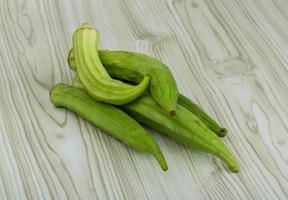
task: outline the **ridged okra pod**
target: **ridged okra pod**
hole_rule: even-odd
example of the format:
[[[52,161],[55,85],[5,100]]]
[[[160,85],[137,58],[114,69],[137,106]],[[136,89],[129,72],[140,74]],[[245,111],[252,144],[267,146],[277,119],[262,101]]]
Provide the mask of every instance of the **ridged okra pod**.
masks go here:
[[[83,89],[78,88],[69,86],[61,83],[54,86],[50,93],[51,102],[57,107],[64,107],[76,113],[110,135],[116,138],[126,145],[131,148],[139,151],[148,153],[152,155],[156,158],[160,165],[162,169],[166,171],[168,167],[165,160],[159,147],[155,141],[140,124],[133,119],[124,112],[118,108],[112,105],[95,101],[95,100],[88,95]]]
[[[144,124],[156,130],[161,133],[165,134],[169,136],[180,143],[214,155],[222,160],[228,167],[233,173],[239,171],[239,166],[237,162],[232,154],[227,148],[217,135],[212,132],[201,120],[192,113],[185,108],[178,104],[176,108],[177,115],[172,118],[157,105],[150,95],[145,94],[136,100],[128,104],[121,106],[122,109],[139,122]]]
[[[73,33],[73,37],[74,63],[76,67],[76,71],[81,81],[89,94],[94,98],[99,101],[100,101],[116,105],[124,104],[134,100],[142,94],[145,90],[149,84],[150,79],[148,76],[142,77],[142,79],[138,85],[133,85],[127,84],[118,80],[112,79],[106,70],[103,66],[101,62],[98,54],[99,34],[96,29],[86,24],[84,24]]]

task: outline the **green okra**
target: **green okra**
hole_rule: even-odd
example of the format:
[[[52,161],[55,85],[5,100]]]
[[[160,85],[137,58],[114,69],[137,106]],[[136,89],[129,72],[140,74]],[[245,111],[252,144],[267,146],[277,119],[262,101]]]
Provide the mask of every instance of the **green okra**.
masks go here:
[[[155,86],[151,85],[150,90],[151,94],[156,103],[158,98],[156,94],[158,93],[161,100],[161,93],[164,93],[171,88],[171,90],[178,94],[178,92],[171,73],[168,73],[169,69],[164,65],[150,65],[149,63],[152,58],[139,54],[131,52],[117,51],[100,50],[98,53],[101,61],[104,66],[111,77],[118,79],[129,81],[134,83],[138,83],[142,80],[145,75],[149,75],[151,79],[151,83],[153,82]],[[183,95],[179,94],[178,103],[183,106],[198,117],[200,119],[216,134],[221,137],[225,136],[227,134],[227,130],[223,128],[195,103]],[[72,70],[76,70],[74,55],[73,50],[70,50],[68,57],[69,66],[70,66]],[[169,102],[168,98],[169,94],[165,94],[167,95],[163,95],[163,101]],[[175,94],[171,96],[175,99]],[[143,56],[138,58],[138,55],[141,55]],[[156,90],[153,92],[151,91]]]
[[[159,147],[153,138],[149,135],[145,129],[132,118],[124,112],[118,108],[112,105],[96,101],[91,97],[82,89],[74,87],[61,83],[53,87],[50,93],[51,102],[57,107],[64,107],[76,113],[110,135],[116,138],[126,145],[131,148],[139,151],[148,153],[152,155],[156,158],[160,165],[162,169],[166,171],[168,168],[164,157]]]
[[[150,76],[150,84],[149,89],[151,94],[154,99],[165,111],[170,113],[171,115],[175,115],[175,110],[177,102],[178,94],[178,90],[174,79],[172,74],[166,65],[155,59],[151,57],[142,54],[130,52],[120,51],[108,51],[98,51],[100,59],[103,64],[110,75],[118,79],[127,80],[134,83],[138,83],[146,76]],[[68,59],[71,69],[76,70],[74,55],[75,53],[75,49],[69,51]]]
[[[144,76],[138,85],[133,85],[127,84],[118,80],[112,79],[106,70],[103,66],[101,62],[98,54],[99,34],[96,29],[92,27],[87,24],[84,24],[73,33],[73,37],[74,63],[76,67],[76,71],[82,83],[86,89],[89,94],[96,100],[116,105],[119,105],[127,103],[139,97],[146,89],[149,84],[150,79],[148,76]]]
[[[122,109],[139,122],[144,124],[156,130],[161,133],[165,134],[169,136],[180,143],[214,155],[222,160],[228,167],[233,173],[239,171],[239,166],[237,162],[232,154],[222,142],[219,137],[215,134],[196,116],[181,105],[177,105],[176,109],[177,115],[172,118],[157,105],[150,95],[145,94],[136,100],[128,104],[120,106]]]
[[[203,109],[193,102],[193,101],[181,94],[179,94],[178,100],[178,104],[184,107],[198,117],[201,121],[205,123],[208,128],[210,129],[220,137],[223,137],[227,135],[227,129],[222,127],[205,112],[204,113]]]

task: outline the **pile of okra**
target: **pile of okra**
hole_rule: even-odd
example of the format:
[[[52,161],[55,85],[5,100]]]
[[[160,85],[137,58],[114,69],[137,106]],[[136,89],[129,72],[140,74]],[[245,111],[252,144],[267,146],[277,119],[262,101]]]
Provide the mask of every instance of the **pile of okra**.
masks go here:
[[[75,30],[72,37],[73,45],[68,54],[68,61],[70,69],[74,71],[75,75],[72,84],[58,83],[51,89],[50,94],[51,101],[55,107],[67,108],[87,120],[106,133],[114,137],[129,147],[136,150],[150,154],[155,157],[162,169],[166,171],[168,168],[166,161],[158,145],[155,140],[142,125],[146,125],[160,133],[167,135],[178,142],[192,148],[212,154],[222,160],[232,172],[239,172],[239,166],[233,155],[219,138],[226,136],[227,130],[221,126],[206,113],[196,104],[178,91],[174,77],[168,67],[160,61],[149,56],[135,52],[100,50],[98,48],[100,40],[100,36],[96,29],[88,24],[84,24],[76,30]]]

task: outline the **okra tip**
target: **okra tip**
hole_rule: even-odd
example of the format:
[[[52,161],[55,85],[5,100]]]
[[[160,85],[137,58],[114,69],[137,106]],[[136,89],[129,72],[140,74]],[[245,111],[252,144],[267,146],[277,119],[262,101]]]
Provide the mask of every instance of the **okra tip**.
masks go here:
[[[159,149],[158,151],[153,153],[154,158],[155,157],[163,171],[167,171],[168,170],[168,166],[166,161],[161,151]]]
[[[56,84],[51,87],[53,88],[50,88],[49,92],[50,100],[52,103],[52,98],[54,91],[55,87],[59,84]]]
[[[229,166],[229,170],[234,173],[236,173],[240,171],[240,168],[238,163],[235,163],[235,165]]]
[[[172,111],[169,111],[170,116],[176,116],[176,111],[174,110],[170,110]]]
[[[240,167],[238,163],[234,157],[232,157],[232,155],[226,157],[225,155],[224,161],[227,165],[228,167],[231,172],[236,173],[240,170]]]
[[[55,84],[49,91],[50,100],[55,107],[61,107],[61,106],[57,104],[57,92],[58,88],[60,88],[66,85],[63,83],[57,83],[59,84]]]
[[[220,128],[219,135],[221,137],[225,137],[227,134],[227,129],[225,128]]]

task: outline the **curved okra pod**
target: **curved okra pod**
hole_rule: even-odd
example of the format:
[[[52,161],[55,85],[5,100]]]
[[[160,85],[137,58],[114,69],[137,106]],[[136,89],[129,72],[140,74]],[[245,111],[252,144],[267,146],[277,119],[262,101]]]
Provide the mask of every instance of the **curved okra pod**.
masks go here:
[[[139,54],[131,52],[115,51],[109,51],[107,50],[103,51],[99,50],[99,56],[101,61],[109,74],[114,78],[129,81],[134,83],[138,83],[142,80],[144,76],[148,74],[155,86],[151,85],[150,88],[151,94],[156,103],[158,98],[155,94],[160,94],[166,92],[165,87],[170,87],[175,84],[171,77],[171,73],[167,73],[168,68],[164,65],[148,65],[151,58],[143,56],[140,58],[144,59],[139,63],[136,63],[136,61],[128,61],[128,59],[134,58]],[[195,115],[200,119],[215,133],[219,136],[223,137],[227,134],[227,130],[223,128],[216,122],[205,112],[196,104],[192,101],[183,95],[179,94],[178,103],[187,109]],[[68,56],[68,60],[70,68],[75,71],[75,59],[73,51],[71,49]],[[161,99],[169,102],[167,99],[167,94]],[[176,91],[175,90],[176,85],[172,86],[172,90]],[[125,56],[127,59],[125,62]],[[152,73],[156,71],[158,73]],[[131,64],[127,63],[131,62]],[[148,73],[150,69],[150,73]],[[157,91],[157,87],[159,87]],[[158,95],[160,99],[160,95]],[[151,91],[156,90],[153,92]],[[160,91],[163,90],[163,92]]]
[[[184,107],[199,118],[202,122],[204,122],[209,129],[210,129],[220,137],[223,137],[227,135],[227,129],[222,127],[206,113],[203,110],[203,109],[193,102],[193,101],[181,94],[179,94],[178,103],[180,105]]]
[[[98,55],[98,51],[99,35],[96,29],[86,24],[84,24],[73,33],[73,40],[74,58],[74,63],[76,67],[76,71],[82,83],[90,95],[97,100],[100,101],[116,105],[124,104],[134,100],[142,94],[148,86],[150,79],[148,76],[143,77],[139,84],[135,86],[128,84],[122,82],[111,78],[110,76],[103,66],[100,60]]]
[[[128,104],[121,106],[122,109],[139,122],[144,124],[160,132],[169,136],[180,143],[200,150],[205,152],[210,153],[221,159],[229,168],[233,172],[239,171],[239,166],[237,162],[232,154],[222,142],[219,137],[215,134],[198,118],[194,114],[190,112],[185,108],[178,104],[176,108],[177,115],[172,118],[163,111],[149,95],[145,94],[136,100]]]
[[[108,72],[111,76],[119,79],[126,80],[131,82],[138,83],[142,80],[144,76],[149,76],[151,80],[149,88],[153,98],[165,111],[170,113],[170,115],[175,115],[175,110],[177,102],[178,94],[178,90],[174,79],[172,74],[166,65],[155,59],[151,57],[142,54],[130,52],[120,51],[108,51],[99,51],[99,56],[101,61]],[[69,51],[68,59],[71,69],[75,70],[75,49]]]
[[[159,147],[155,141],[147,132],[144,128],[133,119],[121,110],[112,105],[107,104],[96,101],[92,98],[82,89],[77,88],[66,85],[61,83],[53,87],[50,93],[51,102],[57,107],[64,107],[76,113],[85,119],[89,121],[105,132],[114,137],[133,149],[143,152],[149,153],[155,157],[159,163],[162,169],[166,171],[168,168],[164,157]]]

